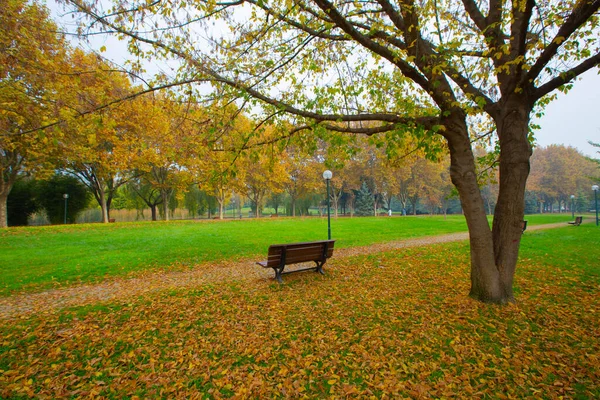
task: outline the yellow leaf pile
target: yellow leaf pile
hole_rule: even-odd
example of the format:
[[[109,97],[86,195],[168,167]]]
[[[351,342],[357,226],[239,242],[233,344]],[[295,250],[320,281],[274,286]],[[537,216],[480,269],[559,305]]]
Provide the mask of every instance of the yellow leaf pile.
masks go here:
[[[53,314],[24,317],[16,321],[4,321],[0,327],[0,397],[61,397],[266,398],[282,397],[299,398],[410,398],[449,397],[470,398],[575,397],[588,398],[600,396],[600,335],[598,283],[577,274],[530,262],[520,267],[517,277],[518,304],[500,307],[481,304],[468,298],[468,251],[465,244],[452,244],[334,260],[326,268],[326,276],[310,273],[287,275],[284,286],[262,280],[247,282],[231,280],[190,289],[165,291],[117,303],[80,307]]]

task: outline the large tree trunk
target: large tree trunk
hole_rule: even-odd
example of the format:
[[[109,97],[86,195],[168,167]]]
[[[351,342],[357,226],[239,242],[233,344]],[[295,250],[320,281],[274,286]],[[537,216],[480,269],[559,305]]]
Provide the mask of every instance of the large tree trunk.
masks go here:
[[[471,285],[470,296],[483,302],[505,303],[509,300],[505,295],[506,291],[502,287],[500,283],[500,274],[495,264],[493,246],[492,232],[487,220],[485,206],[477,181],[475,162],[467,129],[465,119],[460,117],[450,117],[442,121],[447,130],[445,135],[449,143],[451,161],[450,174],[453,184],[457,187],[467,223],[469,232],[471,263]]]
[[[504,293],[504,297],[509,301],[513,301],[514,297],[512,288],[522,233],[522,224],[525,206],[525,187],[530,168],[529,160],[533,151],[528,140],[529,124],[529,110],[522,99],[509,100],[496,120],[500,145],[500,171],[499,194],[494,216],[493,231],[495,262],[500,274],[500,283]]]

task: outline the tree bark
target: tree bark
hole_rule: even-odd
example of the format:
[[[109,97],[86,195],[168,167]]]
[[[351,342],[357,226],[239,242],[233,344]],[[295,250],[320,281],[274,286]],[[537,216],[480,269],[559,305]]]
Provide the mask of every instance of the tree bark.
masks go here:
[[[469,233],[471,264],[471,285],[470,296],[483,302],[504,303],[508,301],[500,284],[499,272],[495,264],[492,232],[488,223],[486,215],[485,205],[478,186],[475,165],[475,161],[464,117],[451,116],[442,121],[447,130],[445,135],[449,143],[451,162],[450,172],[451,180],[458,190],[468,227]]]
[[[9,195],[16,180],[16,174],[12,174],[7,178],[4,176],[0,176],[0,228],[4,228],[8,227],[8,219],[7,200]]]
[[[97,189],[98,191],[98,197],[101,208],[102,214],[102,222],[104,223],[108,223],[109,221],[108,210],[105,193],[102,187],[99,186]]]
[[[522,98],[516,97],[508,100],[496,120],[500,145],[500,171],[499,194],[494,216],[493,233],[495,262],[500,275],[500,283],[504,293],[504,297],[509,301],[514,301],[514,295],[512,290],[522,232],[522,224],[525,207],[525,189],[526,181],[530,171],[530,160],[532,149],[528,139],[530,109]]]
[[[161,189],[160,192],[162,200],[162,206],[164,215],[163,216],[164,221],[169,221],[169,199],[170,195],[169,190]]]
[[[6,228],[8,225],[7,204],[7,202],[9,191],[7,190],[3,190],[1,191],[0,192],[0,228]]]

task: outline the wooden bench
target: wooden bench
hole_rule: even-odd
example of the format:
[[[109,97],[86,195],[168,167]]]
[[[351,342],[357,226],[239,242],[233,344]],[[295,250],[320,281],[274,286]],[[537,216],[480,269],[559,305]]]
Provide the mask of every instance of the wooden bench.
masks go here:
[[[290,273],[311,270],[324,274],[322,267],[328,259],[333,255],[333,251],[335,240],[295,243],[271,245],[268,250],[268,260],[256,263],[265,268],[273,268],[275,272],[275,277],[279,283],[283,283],[281,275],[285,273]],[[305,262],[315,262],[316,267],[305,268],[303,269],[284,272],[285,266]]]
[[[571,221],[567,223],[570,224],[574,226],[579,226],[582,222],[582,216],[577,216],[575,220],[576,221]]]
[[[523,234],[527,228],[528,221],[527,220],[523,220],[522,222],[521,220],[521,227]]]

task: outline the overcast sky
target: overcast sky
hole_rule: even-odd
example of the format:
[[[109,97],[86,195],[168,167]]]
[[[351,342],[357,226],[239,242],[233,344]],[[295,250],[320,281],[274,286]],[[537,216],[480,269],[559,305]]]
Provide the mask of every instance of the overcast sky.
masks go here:
[[[599,149],[587,144],[590,140],[596,143],[600,143],[600,77],[596,69],[585,73],[580,80],[575,82],[573,89],[565,95],[560,92],[557,100],[547,106],[544,117],[538,121],[541,128],[536,135],[538,145],[545,146],[552,144],[563,144],[577,148],[586,155],[600,158]]]

